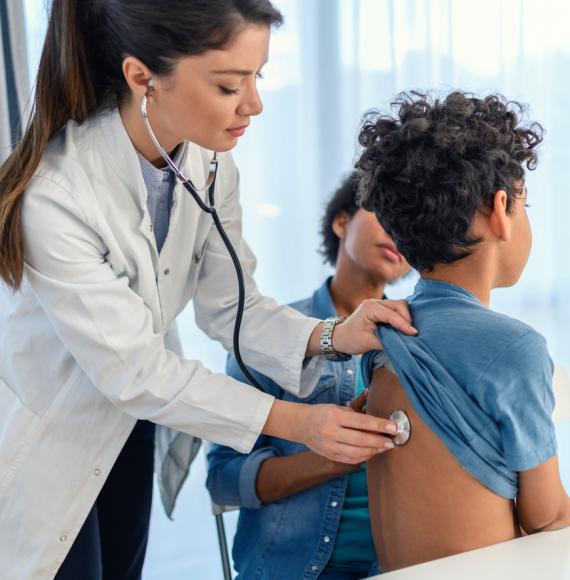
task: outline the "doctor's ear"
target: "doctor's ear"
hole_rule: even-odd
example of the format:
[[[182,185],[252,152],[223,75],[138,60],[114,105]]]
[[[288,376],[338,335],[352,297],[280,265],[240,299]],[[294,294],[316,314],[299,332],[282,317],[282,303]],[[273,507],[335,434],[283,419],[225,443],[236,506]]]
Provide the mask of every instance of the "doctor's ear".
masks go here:
[[[348,213],[342,211],[335,216],[332,223],[332,229],[339,239],[344,239],[346,235],[346,231],[351,218]]]
[[[148,93],[149,86],[149,82],[152,87],[152,73],[144,63],[137,58],[132,56],[128,56],[123,60],[122,67],[123,73],[127,83],[134,94],[141,97]]]

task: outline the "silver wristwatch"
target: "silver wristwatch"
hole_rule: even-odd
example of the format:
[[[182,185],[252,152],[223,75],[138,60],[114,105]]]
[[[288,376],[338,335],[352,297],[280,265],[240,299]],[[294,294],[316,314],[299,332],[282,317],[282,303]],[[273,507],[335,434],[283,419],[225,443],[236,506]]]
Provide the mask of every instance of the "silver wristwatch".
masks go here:
[[[349,354],[343,353],[335,351],[332,345],[332,336],[334,328],[336,325],[346,320],[344,317],[333,316],[324,320],[323,326],[320,338],[320,346],[322,355],[328,360],[334,362],[341,362],[349,360],[352,356]]]

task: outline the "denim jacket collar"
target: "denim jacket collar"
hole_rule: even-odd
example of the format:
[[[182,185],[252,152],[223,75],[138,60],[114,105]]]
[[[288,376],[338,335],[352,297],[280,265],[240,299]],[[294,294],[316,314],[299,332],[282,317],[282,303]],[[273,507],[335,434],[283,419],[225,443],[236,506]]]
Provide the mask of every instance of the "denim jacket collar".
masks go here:
[[[329,276],[323,283],[313,294],[312,299],[312,316],[322,319],[337,315],[336,309],[334,305],[330,291],[330,284],[332,280],[332,276]]]

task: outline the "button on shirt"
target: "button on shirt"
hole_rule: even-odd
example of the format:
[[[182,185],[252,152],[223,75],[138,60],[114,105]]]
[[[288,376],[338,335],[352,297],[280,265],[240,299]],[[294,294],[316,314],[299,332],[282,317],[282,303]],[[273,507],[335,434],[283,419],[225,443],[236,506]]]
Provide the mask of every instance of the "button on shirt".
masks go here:
[[[171,209],[173,201],[173,192],[176,181],[176,176],[168,166],[161,168],[157,168],[139,153],[138,156],[141,167],[143,179],[147,190],[147,207],[151,220],[152,228],[156,241],[158,252],[162,249],[168,233]],[[179,165],[184,155],[186,147],[186,142],[177,148],[173,160],[175,164]]]

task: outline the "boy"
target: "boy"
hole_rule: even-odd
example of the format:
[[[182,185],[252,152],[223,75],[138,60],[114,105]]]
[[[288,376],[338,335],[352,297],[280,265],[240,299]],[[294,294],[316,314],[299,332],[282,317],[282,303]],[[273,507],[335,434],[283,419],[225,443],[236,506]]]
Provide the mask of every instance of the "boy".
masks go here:
[[[363,358],[363,376],[372,379],[367,412],[387,418],[396,407],[407,412],[413,429],[408,444],[369,461],[368,476],[371,522],[381,570],[388,571],[519,537],[522,529],[526,534],[570,525],[570,501],[560,481],[553,422],[552,364],[543,337],[527,325],[489,309],[491,289],[514,285],[524,269],[531,247],[531,232],[525,207],[527,196],[523,166],[533,170],[537,159],[535,148],[542,141],[542,128],[536,124],[522,126],[518,117],[523,108],[496,95],[481,99],[455,91],[440,101],[419,94],[399,96],[395,116],[372,115],[364,125],[359,139],[364,149],[357,166],[365,172],[361,184],[362,207],[373,211],[409,263],[419,271],[421,278],[409,303],[418,337],[410,339],[381,326],[378,332],[385,352],[371,352]]]

